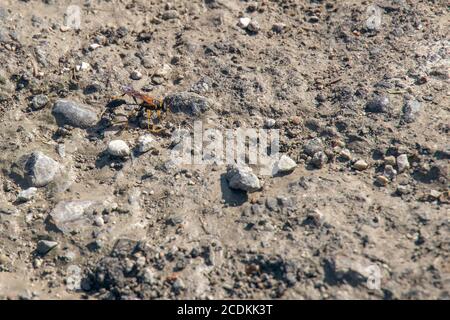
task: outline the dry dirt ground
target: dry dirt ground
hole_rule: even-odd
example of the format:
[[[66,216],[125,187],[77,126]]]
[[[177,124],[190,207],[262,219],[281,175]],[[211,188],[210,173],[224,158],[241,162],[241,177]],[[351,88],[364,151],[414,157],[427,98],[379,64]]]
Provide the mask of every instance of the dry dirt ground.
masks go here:
[[[321,299],[450,299],[449,166],[449,8],[446,1],[392,0],[367,1],[283,0],[243,1],[234,0],[111,1],[1,0],[0,11],[0,297],[10,299],[238,299],[242,298]],[[295,171],[278,177],[260,176],[262,189],[248,194],[230,189],[225,178],[226,165],[170,165],[171,132],[176,128],[190,128],[194,119],[219,130],[271,126],[280,130],[281,151],[296,161]],[[152,150],[125,158],[113,158],[105,152],[109,141],[120,138],[134,149],[138,138],[147,131],[138,124],[142,117],[130,117],[128,128],[120,130],[111,123],[120,112],[110,106],[111,97],[120,93],[121,86],[130,85],[157,98],[180,92],[193,92],[209,101],[207,113],[194,114],[166,114],[161,134],[155,134]],[[32,185],[24,165],[35,150],[55,160],[53,167],[62,166],[57,178],[38,186],[33,197],[22,200],[18,193]],[[82,127],[57,123],[53,106],[60,98],[89,106],[98,121]],[[72,29],[66,10],[71,3],[81,9],[80,30]],[[81,216],[58,225],[55,211],[72,214],[81,206]],[[67,200],[77,208],[67,209]],[[120,106],[125,113],[132,106]]]

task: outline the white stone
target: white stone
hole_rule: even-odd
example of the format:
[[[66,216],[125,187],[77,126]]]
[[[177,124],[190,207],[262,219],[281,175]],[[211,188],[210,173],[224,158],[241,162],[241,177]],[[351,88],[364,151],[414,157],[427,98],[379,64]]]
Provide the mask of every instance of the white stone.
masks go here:
[[[138,139],[138,149],[140,153],[144,153],[147,152],[153,148],[155,144],[155,140],[151,134],[147,134],[140,136]]]
[[[30,188],[20,191],[17,198],[18,201],[28,201],[32,199],[35,196],[37,189],[36,187],[30,187]]]
[[[278,173],[288,173],[292,171],[296,168],[297,165],[295,161],[288,156],[286,155],[282,155],[279,160],[275,162],[274,167],[272,172],[273,174],[274,175]]]
[[[109,142],[107,150],[110,155],[118,157],[124,157],[129,155],[130,153],[130,149],[126,142],[122,140],[113,140]]]
[[[79,71],[84,71],[89,70],[91,66],[90,65],[89,63],[85,62],[81,62],[81,64],[76,66],[76,70]]]
[[[89,45],[89,49],[93,51],[94,50],[100,47],[100,45],[96,43],[93,43]]]
[[[251,21],[251,18],[245,17],[243,17],[239,19],[239,26],[242,28],[247,28]]]

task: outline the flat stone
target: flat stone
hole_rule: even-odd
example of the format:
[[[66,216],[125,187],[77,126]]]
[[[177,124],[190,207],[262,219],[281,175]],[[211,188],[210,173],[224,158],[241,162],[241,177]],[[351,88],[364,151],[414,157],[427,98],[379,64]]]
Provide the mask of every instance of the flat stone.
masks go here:
[[[96,201],[82,200],[74,200],[72,201],[62,201],[57,204],[51,212],[50,216],[53,222],[58,229],[65,233],[69,232],[73,230],[77,230],[84,225],[90,224],[88,214],[88,209],[98,203]]]
[[[54,241],[44,240],[40,240],[37,244],[36,252],[41,255],[43,255],[47,254],[47,253],[58,245],[58,243]]]
[[[164,105],[168,107],[172,113],[184,113],[188,115],[194,116],[198,116],[203,113],[210,109],[211,103],[207,99],[202,96],[195,93],[189,92],[182,92],[178,93],[171,94],[165,97],[164,101]]]
[[[98,116],[96,112],[91,108],[87,106],[79,104],[75,102],[68,100],[59,100],[55,102],[52,112],[56,120],[60,126],[67,124],[73,126],[73,127],[86,128],[93,126],[94,124],[98,122]]]

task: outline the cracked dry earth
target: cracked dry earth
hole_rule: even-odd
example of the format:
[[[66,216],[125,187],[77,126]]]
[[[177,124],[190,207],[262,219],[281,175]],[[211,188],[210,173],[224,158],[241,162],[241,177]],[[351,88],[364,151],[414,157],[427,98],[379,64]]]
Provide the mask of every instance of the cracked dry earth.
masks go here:
[[[330,1],[282,0],[252,1],[211,0],[133,1],[25,1],[1,0],[0,9],[0,297],[8,299],[256,299],[450,299],[449,170],[449,9],[446,1]],[[172,166],[170,162],[171,134],[177,128],[191,129],[193,121],[202,120],[205,128],[228,129],[269,127],[280,130],[280,151],[296,162],[296,169],[279,176],[258,176],[262,188],[250,193],[229,188],[224,164]],[[140,150],[144,133],[148,135],[144,115],[137,113],[122,131],[113,124],[133,107],[111,105],[111,97],[120,93],[122,85],[129,85],[154,97],[176,95],[179,106],[161,121],[164,131],[147,137],[150,146]],[[81,11],[80,30],[67,27],[67,6],[76,4]],[[73,112],[60,111],[58,103],[73,106]],[[116,145],[112,152],[111,140],[124,140]]]

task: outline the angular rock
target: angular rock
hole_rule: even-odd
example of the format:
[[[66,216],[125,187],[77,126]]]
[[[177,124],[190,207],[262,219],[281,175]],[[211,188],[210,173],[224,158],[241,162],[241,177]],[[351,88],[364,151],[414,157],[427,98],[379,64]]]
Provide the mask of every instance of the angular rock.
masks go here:
[[[406,170],[409,169],[410,166],[407,155],[406,154],[402,154],[397,157],[397,164],[398,172],[401,173]]]
[[[34,196],[36,194],[37,188],[33,187],[30,187],[30,188],[20,191],[17,197],[17,200],[23,202],[25,202],[31,200]]]
[[[63,99],[55,102],[52,112],[56,120],[60,126],[67,124],[72,126],[82,128],[87,128],[93,125],[98,122],[98,116],[96,112],[91,108],[87,106],[79,104],[75,102],[68,100],[63,100]]]
[[[321,168],[327,163],[328,159],[327,155],[324,152],[320,151],[315,153],[311,161],[311,162],[315,167],[320,168]]]
[[[242,190],[248,192],[253,192],[259,190],[261,186],[260,182],[257,176],[253,174],[251,168],[243,166],[239,167],[236,165],[231,165],[227,167],[226,179],[228,180],[230,188],[235,189]]]
[[[164,105],[168,107],[172,113],[184,113],[193,116],[197,116],[205,112],[210,109],[211,103],[207,99],[202,96],[195,93],[189,92],[182,92],[178,93],[171,94],[165,97],[164,101]]]
[[[41,255],[43,255],[47,254],[47,253],[58,245],[58,243],[54,241],[44,240],[40,240],[37,244],[36,252]]]
[[[61,168],[60,164],[51,158],[43,154],[42,152],[36,151],[31,154],[27,161],[25,165],[25,170],[27,178],[30,184],[35,187],[42,187],[53,181],[55,177]]]
[[[289,157],[285,155],[282,155],[279,160],[275,162],[274,166],[273,171],[272,170],[273,175],[280,173],[287,173],[291,172],[295,169],[297,165],[295,161]]]

